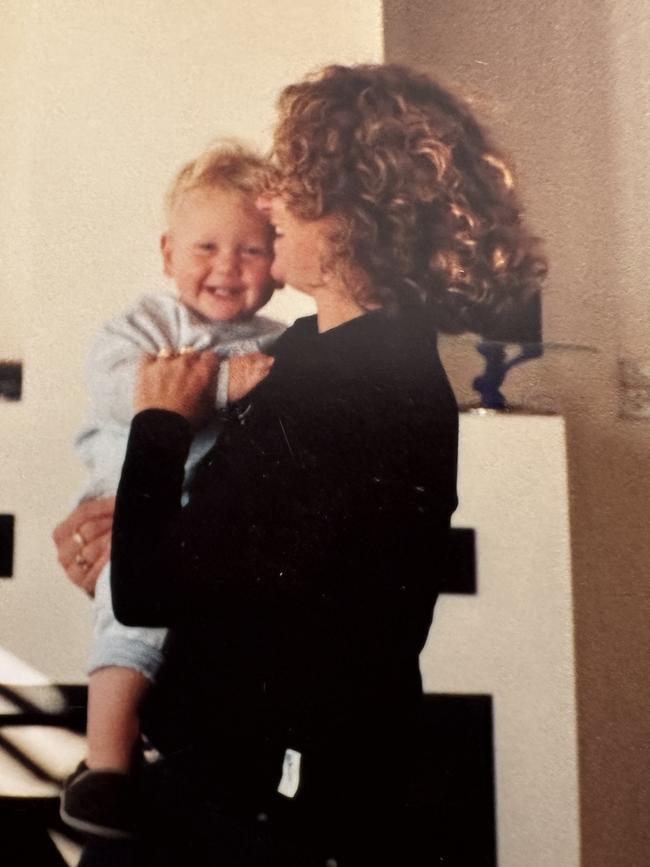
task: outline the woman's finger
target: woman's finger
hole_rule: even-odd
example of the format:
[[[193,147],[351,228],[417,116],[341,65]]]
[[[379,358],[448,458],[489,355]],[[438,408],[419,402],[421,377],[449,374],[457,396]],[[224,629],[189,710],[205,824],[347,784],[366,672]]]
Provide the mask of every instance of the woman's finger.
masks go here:
[[[92,594],[98,577],[110,554],[111,533],[115,503],[115,496],[85,500],[71,512],[69,516],[56,527],[52,535],[57,549],[57,559],[72,582]]]
[[[79,525],[76,532],[80,538],[73,537],[74,542],[81,542],[84,544],[88,544],[99,538],[106,536],[110,537],[112,529],[113,521],[113,517],[111,517],[85,522]]]
[[[57,542],[57,559],[66,571],[69,566],[82,552],[90,547],[97,552],[110,545],[110,532],[112,525],[112,520],[104,520],[104,521],[82,526],[81,530],[76,530],[65,538],[59,538]],[[92,529],[85,529],[88,525]]]
[[[70,515],[70,518],[74,517],[77,524],[85,523],[85,521],[98,519],[104,516],[112,516],[115,510],[115,495],[110,496],[88,499],[81,502]]]
[[[60,562],[72,582],[86,590],[93,589],[101,570],[110,557],[110,536],[104,535],[90,544],[82,546],[67,543],[61,547]]]
[[[78,583],[78,586],[82,587],[89,596],[94,597],[96,585],[99,577],[110,557],[110,546],[101,555],[98,559],[87,571],[83,572],[81,579]]]
[[[79,534],[75,533],[73,537],[61,543],[59,547],[59,561],[66,570],[73,564],[82,565],[85,563],[94,563],[105,551],[110,550],[111,536],[110,532],[105,532],[100,535],[96,535],[92,540],[81,543],[78,540]]]
[[[100,519],[112,518],[115,507],[115,496],[84,500],[53,530],[52,538],[57,546],[70,537],[83,525]]]
[[[57,558],[61,566],[69,573],[70,568],[76,561],[80,553],[81,547],[70,535],[67,539],[61,541],[57,546]]]
[[[110,552],[110,535],[105,535],[82,547],[79,552],[79,556],[88,562],[93,565],[105,555]]]

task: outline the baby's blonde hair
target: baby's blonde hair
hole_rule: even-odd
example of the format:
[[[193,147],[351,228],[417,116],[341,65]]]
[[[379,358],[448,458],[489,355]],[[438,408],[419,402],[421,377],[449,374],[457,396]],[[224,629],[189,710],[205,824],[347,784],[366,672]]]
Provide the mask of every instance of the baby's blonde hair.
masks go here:
[[[167,191],[164,202],[166,219],[169,226],[176,209],[186,196],[194,190],[219,188],[238,191],[255,198],[265,189],[270,168],[268,162],[256,152],[233,139],[228,139],[215,142],[195,159],[184,165],[174,178]]]

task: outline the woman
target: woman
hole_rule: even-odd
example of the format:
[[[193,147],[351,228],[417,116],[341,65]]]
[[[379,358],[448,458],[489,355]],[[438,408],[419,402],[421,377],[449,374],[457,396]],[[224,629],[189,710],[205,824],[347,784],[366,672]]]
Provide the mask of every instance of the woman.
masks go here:
[[[418,659],[428,631],[442,574],[450,517],[455,507],[457,411],[435,347],[435,330],[490,329],[499,316],[537,290],[543,266],[522,226],[509,172],[465,106],[427,78],[400,67],[332,67],[282,92],[274,148],[278,174],[272,195],[263,203],[276,227],[274,276],[313,295],[318,315],[298,322],[277,342],[270,376],[233,409],[224,436],[202,464],[188,508],[180,507],[180,481],[192,427],[201,414],[202,369],[191,356],[147,361],[142,366],[138,407],[117,500],[113,541],[113,596],[117,617],[127,623],[172,626],[167,664],[146,710],[143,724],[177,782],[186,781],[192,808],[210,803],[227,822],[202,842],[212,858],[223,852],[224,827],[268,817],[261,847],[240,863],[369,865],[418,862],[417,844],[405,855],[409,768],[417,759],[418,714],[422,695]]]

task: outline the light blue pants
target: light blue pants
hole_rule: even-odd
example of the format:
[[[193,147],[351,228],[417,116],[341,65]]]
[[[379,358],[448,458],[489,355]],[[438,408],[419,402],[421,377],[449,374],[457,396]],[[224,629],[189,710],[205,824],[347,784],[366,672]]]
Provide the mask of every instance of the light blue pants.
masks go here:
[[[115,617],[113,610],[110,586],[110,567],[107,563],[100,576],[96,586],[94,605],[94,628],[88,670],[92,674],[95,670],[109,666],[125,667],[138,671],[153,682],[161,664],[163,656],[162,649],[168,632],[165,628],[133,627],[122,625]]]

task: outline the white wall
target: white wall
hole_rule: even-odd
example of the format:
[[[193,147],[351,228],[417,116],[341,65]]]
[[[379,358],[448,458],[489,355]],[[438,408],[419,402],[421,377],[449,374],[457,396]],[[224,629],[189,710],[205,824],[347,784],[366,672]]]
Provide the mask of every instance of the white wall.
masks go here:
[[[4,0],[0,5],[0,198],[3,203],[0,231],[0,357],[20,357],[25,365],[24,396],[20,404],[0,404],[0,512],[17,514],[15,578],[0,582],[0,644],[57,679],[81,677],[91,614],[86,599],[61,576],[49,537],[54,524],[64,514],[83,475],[69,445],[83,414],[82,364],[89,339],[100,322],[142,292],[161,285],[157,250],[162,192],[173,172],[216,136],[237,134],[265,148],[270,142],[275,97],[282,86],[325,63],[380,60],[382,52],[381,4],[372,0],[319,0],[303,4],[290,0],[111,0]],[[289,299],[280,313],[290,318],[300,308]]]

